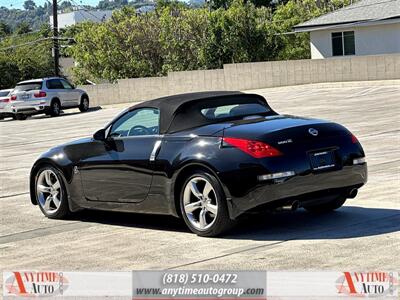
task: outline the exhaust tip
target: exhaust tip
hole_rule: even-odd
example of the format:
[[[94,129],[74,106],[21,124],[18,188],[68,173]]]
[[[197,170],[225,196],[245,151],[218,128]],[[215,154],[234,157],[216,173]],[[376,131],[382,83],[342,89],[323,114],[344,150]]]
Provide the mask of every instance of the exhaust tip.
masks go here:
[[[296,200],[291,203],[287,203],[289,204],[283,206],[280,208],[281,210],[292,211],[296,211],[300,206],[300,205],[299,201]]]
[[[350,190],[350,191],[348,195],[348,198],[352,199],[356,197],[358,193],[358,189],[354,189]]]

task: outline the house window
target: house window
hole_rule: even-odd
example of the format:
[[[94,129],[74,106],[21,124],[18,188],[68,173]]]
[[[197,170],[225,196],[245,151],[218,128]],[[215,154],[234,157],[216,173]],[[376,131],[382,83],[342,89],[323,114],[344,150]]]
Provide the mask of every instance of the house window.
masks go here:
[[[355,44],[354,31],[347,31],[343,32],[335,32],[331,34],[332,42],[332,55],[335,56],[351,55],[355,55]]]

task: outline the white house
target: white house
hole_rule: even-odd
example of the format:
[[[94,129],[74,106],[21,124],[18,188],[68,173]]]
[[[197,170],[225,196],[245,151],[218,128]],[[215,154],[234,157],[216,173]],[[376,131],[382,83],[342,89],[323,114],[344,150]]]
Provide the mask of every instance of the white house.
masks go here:
[[[113,11],[109,10],[87,10],[82,9],[66,13],[58,14],[58,28],[60,29],[64,28],[68,26],[74,25],[84,21],[103,22],[111,17]],[[53,24],[53,18],[54,17],[50,16],[50,21],[51,27]]]
[[[318,59],[338,56],[353,55],[368,55],[381,54],[400,53],[400,0],[362,0],[351,5],[297,25],[293,28],[295,32],[310,32],[311,59]]]

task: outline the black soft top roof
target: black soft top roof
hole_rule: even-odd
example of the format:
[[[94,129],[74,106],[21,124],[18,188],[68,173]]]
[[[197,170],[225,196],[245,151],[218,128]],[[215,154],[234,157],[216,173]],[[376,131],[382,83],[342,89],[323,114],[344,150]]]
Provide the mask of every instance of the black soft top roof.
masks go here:
[[[213,106],[246,103],[259,103],[266,106],[270,109],[266,101],[262,96],[254,94],[247,94],[237,91],[214,91],[210,92],[201,92],[180,94],[158,98],[140,103],[129,108],[129,111],[139,108],[154,108],[159,109],[160,115],[160,126],[159,130],[160,134],[175,132],[216,122],[214,120],[210,120],[203,116],[200,111],[202,107],[211,107]]]

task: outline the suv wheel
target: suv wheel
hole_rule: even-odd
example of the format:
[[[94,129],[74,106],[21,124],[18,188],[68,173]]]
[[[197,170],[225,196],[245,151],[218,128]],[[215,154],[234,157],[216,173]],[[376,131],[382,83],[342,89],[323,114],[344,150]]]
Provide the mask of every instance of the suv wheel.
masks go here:
[[[79,107],[79,109],[81,112],[85,112],[88,111],[89,107],[89,99],[86,95],[82,97]]]
[[[180,201],[181,213],[186,224],[190,230],[200,236],[205,236],[210,237],[219,235],[227,231],[234,225],[234,221],[230,219],[228,212],[226,201],[222,188],[216,178],[212,175],[203,171],[199,171],[188,177],[188,178],[184,184],[181,192]]]
[[[59,101],[57,100],[53,100],[51,103],[49,110],[49,114],[53,117],[59,116],[61,111],[61,106]]]
[[[21,114],[16,114],[15,117],[16,120],[26,120],[27,119],[27,115]]]

